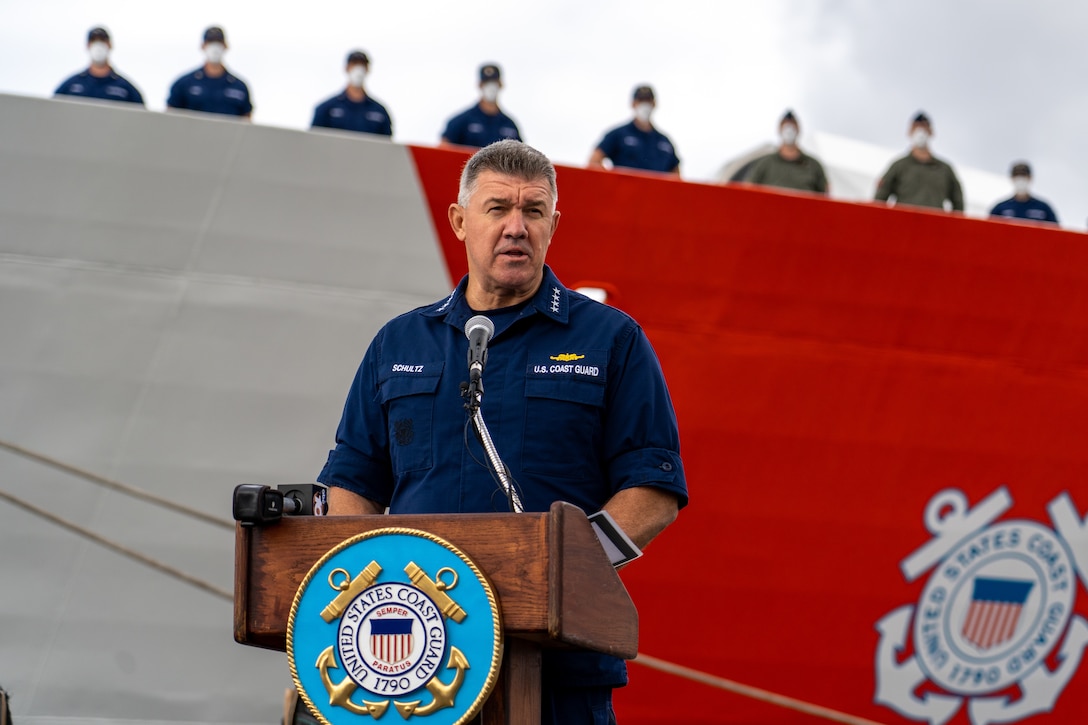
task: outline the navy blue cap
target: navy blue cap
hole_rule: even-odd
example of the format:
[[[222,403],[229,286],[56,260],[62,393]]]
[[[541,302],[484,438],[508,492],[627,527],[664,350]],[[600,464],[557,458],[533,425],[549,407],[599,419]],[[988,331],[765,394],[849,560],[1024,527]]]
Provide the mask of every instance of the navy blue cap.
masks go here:
[[[1025,176],[1030,177],[1032,176],[1031,169],[1028,163],[1023,161],[1021,161],[1013,164],[1009,175],[1013,177],[1018,176]]]
[[[501,71],[498,65],[491,63],[481,65],[479,72],[480,82],[497,81],[501,81]]]
[[[88,33],[87,40],[88,44],[96,40],[101,41],[110,42],[110,37],[108,31],[104,28],[100,26],[92,28]]]
[[[204,43],[215,42],[226,43],[224,31],[219,26],[211,26],[205,30],[203,38]]]
[[[353,50],[347,57],[346,65],[350,66],[354,64],[361,63],[369,68],[369,57],[364,51],[358,50]]]
[[[641,85],[636,88],[633,93],[633,100],[644,101],[655,101],[655,95],[651,86],[647,85]]]

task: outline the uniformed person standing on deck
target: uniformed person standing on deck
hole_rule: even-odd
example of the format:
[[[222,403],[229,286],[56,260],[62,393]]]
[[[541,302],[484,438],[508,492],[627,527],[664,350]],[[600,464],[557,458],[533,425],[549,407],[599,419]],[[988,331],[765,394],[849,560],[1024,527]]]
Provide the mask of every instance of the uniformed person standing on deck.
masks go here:
[[[347,56],[346,71],[348,81],[346,89],[339,94],[323,102],[316,107],[312,123],[313,128],[329,128],[381,135],[388,137],[392,135],[392,123],[389,114],[384,106],[373,98],[365,91],[364,83],[369,71],[369,58],[366,53],[356,49]]]
[[[168,108],[189,110],[250,118],[253,109],[248,88],[244,82],[226,69],[222,61],[227,48],[224,31],[214,25],[205,30],[202,47],[205,57],[205,64],[196,70],[179,78],[172,86],[167,102]]]
[[[744,179],[748,182],[768,186],[827,194],[828,184],[823,166],[817,159],[801,151],[798,145],[799,123],[792,111],[787,110],[780,121],[779,130],[781,144],[775,152],[761,157],[753,162]]]
[[[1058,219],[1054,210],[1047,202],[1031,194],[1032,171],[1028,163],[1022,161],[1013,164],[1010,175],[1014,189],[1013,196],[997,204],[991,209],[990,214],[995,217],[1025,219],[1040,222],[1058,224]]]
[[[946,202],[953,211],[964,211],[964,198],[961,185],[951,165],[933,155],[929,148],[929,141],[933,134],[932,125],[926,114],[919,112],[912,120],[909,131],[912,147],[910,153],[894,162],[884,174],[880,181],[874,198],[878,201],[887,201],[894,197],[896,205],[900,204],[945,209]]]
[[[498,104],[499,93],[503,86],[500,67],[493,62],[482,65],[479,71],[479,85],[481,97],[478,103],[451,118],[441,136],[441,144],[446,145],[457,145],[481,148],[497,141],[511,139],[521,141],[520,131],[515,121],[501,110]]]
[[[65,80],[55,91],[56,96],[72,96],[93,99],[137,103],[143,106],[144,102],[141,94],[132,83],[114,71],[109,62],[109,55],[112,49],[109,33],[103,27],[95,27],[89,31],[87,39],[87,48],[90,59],[89,67]]]
[[[656,105],[655,93],[649,85],[643,85],[636,88],[632,98],[633,120],[627,124],[614,128],[607,132],[592,153],[588,163],[589,168],[605,169],[604,160],[609,160],[614,168],[629,168],[676,174],[680,173],[680,160],[670,139],[656,128],[650,120]]]

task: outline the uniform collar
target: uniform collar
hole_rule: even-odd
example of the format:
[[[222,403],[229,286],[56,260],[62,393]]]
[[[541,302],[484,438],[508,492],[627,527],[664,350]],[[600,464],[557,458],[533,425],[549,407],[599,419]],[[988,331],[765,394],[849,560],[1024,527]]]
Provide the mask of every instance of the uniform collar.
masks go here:
[[[562,324],[567,324],[569,317],[570,292],[557,278],[548,265],[544,265],[542,283],[535,295],[530,299],[521,313],[519,319],[536,313],[540,313]],[[461,329],[474,313],[465,299],[468,278],[466,274],[448,297],[424,309],[421,314],[426,317],[445,318],[446,323]]]
[[[116,80],[119,76],[111,66],[110,71],[106,76],[97,76],[92,73],[89,67],[80,74],[83,77],[87,77],[102,80]]]
[[[209,80],[215,80],[224,79],[228,82],[234,82],[236,79],[224,65],[224,72],[222,75],[214,77],[207,75],[204,69],[204,66],[201,66],[192,73],[193,77],[199,80],[207,78]]]

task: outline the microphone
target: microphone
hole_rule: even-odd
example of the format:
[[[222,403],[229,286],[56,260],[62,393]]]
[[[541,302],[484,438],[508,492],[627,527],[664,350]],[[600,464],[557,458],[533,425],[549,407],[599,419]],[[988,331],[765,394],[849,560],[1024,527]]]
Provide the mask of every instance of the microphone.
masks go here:
[[[483,315],[476,315],[469,319],[465,326],[465,333],[469,340],[468,354],[467,358],[471,385],[475,385],[479,383],[487,358],[487,345],[495,330],[493,322],[487,317]]]

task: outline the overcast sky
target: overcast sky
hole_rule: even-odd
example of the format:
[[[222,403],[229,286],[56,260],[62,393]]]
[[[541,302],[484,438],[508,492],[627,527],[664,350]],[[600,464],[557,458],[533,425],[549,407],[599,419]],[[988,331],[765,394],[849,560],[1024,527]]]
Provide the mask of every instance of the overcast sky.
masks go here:
[[[150,2],[143,0],[0,0],[0,92],[48,97],[63,79],[86,66],[86,30],[101,23],[112,33],[114,67],[141,90],[151,111],[162,111],[171,82],[202,63],[199,47],[205,26],[222,25],[230,47],[224,63],[251,87],[255,123],[306,129],[315,105],[343,88],[346,52],[361,47],[372,57],[367,90],[390,110],[398,143],[435,144],[448,117],[474,103],[479,63],[496,60],[503,68],[505,87],[499,103],[519,123],[524,139],[561,163],[583,165],[604,131],[629,119],[631,89],[644,81],[657,89],[656,125],[674,140],[685,179],[712,180],[724,162],[774,138],[778,119],[786,107],[796,110],[805,131],[822,131],[905,152],[908,119],[923,108],[935,122],[934,153],[955,165],[1005,175],[1013,159],[1032,162],[1037,195],[1051,201],[1065,226],[1084,230],[1088,214],[1088,96],[1082,87],[1087,60],[1083,50],[1088,4],[1064,0],[915,0],[907,4],[861,0],[625,0],[528,3],[434,0],[411,2],[241,0]]]

